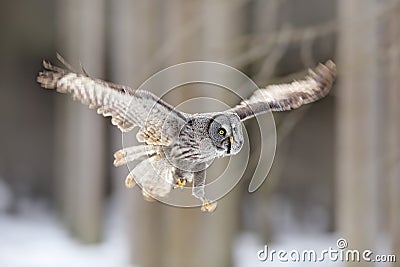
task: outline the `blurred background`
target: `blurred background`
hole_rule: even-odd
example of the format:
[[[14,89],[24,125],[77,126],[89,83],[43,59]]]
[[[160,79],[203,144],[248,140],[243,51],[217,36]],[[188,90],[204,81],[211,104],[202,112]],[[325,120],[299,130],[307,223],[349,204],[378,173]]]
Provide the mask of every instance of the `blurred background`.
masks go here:
[[[144,267],[161,266],[275,266],[280,262],[264,263],[257,260],[257,252],[267,244],[272,249],[314,249],[318,251],[334,247],[338,238],[346,238],[350,248],[370,249],[376,254],[397,254],[397,263],[389,263],[385,266],[400,266],[400,0],[301,0],[185,0],[62,0],[10,1],[0,0],[0,123],[0,266],[140,266]],[[338,65],[338,79],[331,92],[325,99],[294,111],[274,114],[277,128],[277,146],[274,164],[267,179],[259,190],[251,194],[246,191],[259,154],[259,133],[254,120],[244,123],[251,138],[250,163],[242,180],[227,196],[220,200],[218,209],[212,214],[202,214],[198,208],[182,209],[143,200],[139,188],[129,190],[123,187],[128,169],[112,167],[113,153],[122,147],[120,132],[95,112],[63,95],[41,89],[35,80],[43,58],[54,61],[57,51],[75,67],[82,63],[92,76],[136,87],[157,71],[174,64],[195,60],[209,60],[228,64],[247,74],[260,86],[303,77],[307,68],[332,58]],[[173,96],[167,96],[167,100],[175,105],[195,95],[210,96],[209,91],[179,91]],[[214,96],[234,106],[238,100],[220,91]],[[319,265],[341,266],[358,264],[326,261]],[[158,88],[148,88],[156,93]]]

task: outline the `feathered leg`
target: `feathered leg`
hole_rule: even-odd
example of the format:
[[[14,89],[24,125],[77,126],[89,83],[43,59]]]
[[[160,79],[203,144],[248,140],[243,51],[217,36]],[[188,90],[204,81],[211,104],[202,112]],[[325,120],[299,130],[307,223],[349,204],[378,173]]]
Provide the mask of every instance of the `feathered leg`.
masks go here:
[[[206,176],[205,173],[205,169],[201,170],[201,171],[194,173],[193,182],[192,195],[193,195],[197,198],[198,198],[202,201],[202,205],[201,209],[203,212],[208,211],[208,212],[212,212],[216,209],[217,205],[217,202],[210,202],[205,196],[205,188],[204,190],[205,184],[205,180]]]

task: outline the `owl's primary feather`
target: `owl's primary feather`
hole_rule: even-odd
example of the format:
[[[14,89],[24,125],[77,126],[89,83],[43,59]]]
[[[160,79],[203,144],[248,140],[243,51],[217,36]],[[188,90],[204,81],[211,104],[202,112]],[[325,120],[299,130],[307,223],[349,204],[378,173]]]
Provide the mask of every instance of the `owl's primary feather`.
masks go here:
[[[134,90],[129,87],[91,78],[82,68],[82,73],[74,72],[69,64],[59,56],[60,61],[65,65],[65,69],[56,67],[45,61],[43,63],[44,71],[40,72],[37,79],[43,88],[54,89],[61,93],[70,93],[74,99],[96,109],[98,113],[104,116],[111,116],[111,122],[124,132],[132,130],[136,125],[140,128],[136,139],[146,144],[121,149],[114,154],[115,158],[114,165],[119,166],[134,161],[139,162],[127,176],[126,183],[128,187],[134,186],[134,181],[141,185],[143,194],[147,198],[166,197],[174,186],[182,186],[187,182],[193,182],[192,194],[203,202],[202,210],[213,211],[217,203],[209,203],[205,195],[205,169],[208,163],[215,158],[237,154],[241,149],[244,142],[241,122],[257,114],[269,111],[278,111],[294,109],[304,104],[313,102],[327,95],[335,78],[336,72],[335,64],[331,61],[320,65],[303,80],[281,85],[272,85],[256,91],[248,100],[244,100],[237,106],[224,112],[220,112],[196,114],[187,114],[176,110],[168,104],[149,92],[142,90]]]
[[[168,104],[147,91],[139,90],[135,91],[126,86],[120,86],[97,79],[93,79],[85,74],[75,73],[68,70],[56,67],[45,61],[43,63],[44,71],[39,73],[37,80],[45,89],[55,89],[61,93],[70,93],[73,99],[78,100],[92,108],[104,116],[111,116],[112,123],[117,126],[122,131],[126,132],[131,130],[136,126],[141,127],[138,135],[138,139],[149,144],[162,145],[169,145],[178,133],[178,129],[183,125],[186,120],[185,114],[175,110]],[[165,122],[175,127],[162,127]]]
[[[318,100],[324,97],[329,93],[336,76],[336,65],[330,60],[323,64],[319,64],[315,70],[310,69],[308,74],[304,80],[296,81],[286,84],[270,85],[263,89],[256,90],[249,99],[243,101],[231,110],[232,111],[238,114],[241,120],[249,119],[255,115],[269,111],[283,111],[295,109],[301,106]]]

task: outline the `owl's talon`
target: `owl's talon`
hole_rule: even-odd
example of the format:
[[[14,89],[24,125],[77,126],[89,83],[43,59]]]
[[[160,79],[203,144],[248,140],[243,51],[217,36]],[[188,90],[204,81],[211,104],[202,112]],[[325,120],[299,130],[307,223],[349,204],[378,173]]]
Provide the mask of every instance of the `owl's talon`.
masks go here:
[[[183,178],[178,178],[174,186],[174,188],[179,188],[181,189],[186,185],[187,179]]]
[[[210,203],[208,202],[204,202],[201,208],[202,213],[203,212],[207,212],[211,213],[215,210],[217,206],[217,202]]]

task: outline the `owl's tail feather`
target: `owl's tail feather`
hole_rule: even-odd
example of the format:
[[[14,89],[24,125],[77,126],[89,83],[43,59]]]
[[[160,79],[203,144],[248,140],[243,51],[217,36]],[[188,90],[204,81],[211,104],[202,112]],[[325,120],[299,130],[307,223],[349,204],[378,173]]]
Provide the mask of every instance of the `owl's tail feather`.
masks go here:
[[[171,190],[173,186],[173,179],[174,167],[169,164],[168,160],[164,159],[157,155],[148,158],[139,163],[129,174],[127,177],[127,180],[135,180],[137,184],[141,186],[143,195],[147,200],[158,197],[164,197],[168,195]]]
[[[126,148],[121,149],[114,153],[114,166],[118,167],[119,166],[126,164],[126,163],[134,161],[146,156],[151,156],[160,152],[160,150],[158,146],[148,145],[139,145],[137,146],[133,146]]]

